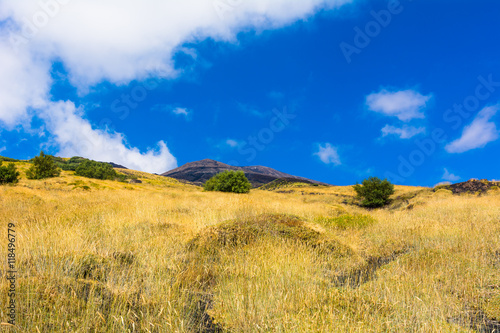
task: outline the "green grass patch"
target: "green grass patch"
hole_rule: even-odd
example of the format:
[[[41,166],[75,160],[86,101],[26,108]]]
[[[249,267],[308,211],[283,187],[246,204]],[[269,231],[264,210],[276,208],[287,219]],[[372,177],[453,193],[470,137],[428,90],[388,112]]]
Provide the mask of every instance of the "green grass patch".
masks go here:
[[[335,217],[320,217],[317,222],[326,226],[333,227],[341,229],[358,229],[365,228],[377,222],[372,216],[361,214],[346,214]]]

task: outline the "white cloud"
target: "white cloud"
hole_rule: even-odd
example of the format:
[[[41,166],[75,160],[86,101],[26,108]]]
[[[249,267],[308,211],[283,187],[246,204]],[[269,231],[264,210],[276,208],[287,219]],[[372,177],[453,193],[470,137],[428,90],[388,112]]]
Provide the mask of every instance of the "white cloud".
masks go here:
[[[266,113],[265,111],[261,111],[256,107],[247,104],[241,103],[237,103],[239,109],[243,112],[250,115],[262,118],[266,117]]]
[[[425,96],[414,90],[394,91],[389,91],[384,89],[379,92],[370,94],[366,98],[366,104],[370,110],[389,116],[397,117],[400,120],[406,122],[415,119],[421,119],[425,118],[423,111],[427,105],[428,101],[431,99],[431,95]]]
[[[188,110],[185,108],[181,108],[180,107],[173,109],[173,111],[172,112],[177,115],[181,115],[188,116],[189,114]]]
[[[176,107],[178,108],[175,108],[171,111],[176,115],[181,115],[185,117],[187,118],[185,119],[189,119],[191,115],[191,111],[186,108]]]
[[[318,152],[314,153],[314,155],[318,156],[323,163],[328,164],[333,164],[337,166],[342,164],[341,163],[340,158],[338,152],[338,148],[333,146],[329,143],[325,143],[324,145],[319,144],[318,148]]]
[[[455,182],[461,179],[462,178],[458,176],[451,173],[445,168],[444,171],[444,175],[443,173],[442,179],[446,181]]]
[[[235,140],[231,139],[227,139],[229,140],[226,140],[226,144],[232,148],[234,148],[238,147],[239,143]]]
[[[93,129],[88,121],[82,118],[82,110],[74,107],[76,106],[71,102],[57,102],[49,105],[42,115],[46,121],[49,130],[53,136],[53,139],[59,148],[59,155],[67,157],[76,156],[83,156],[92,159],[105,162],[112,162],[123,165],[129,168],[154,173],[162,173],[178,166],[175,158],[169,151],[166,145],[163,141],[159,141],[157,150],[151,149],[142,154],[137,148],[129,147],[123,135],[119,133],[110,133],[105,131]]]
[[[25,50],[20,50],[17,53],[13,51],[12,47],[9,43],[5,34],[0,34],[0,120],[9,128],[23,121],[29,120],[28,108],[42,107],[46,102],[47,96],[50,89],[51,79],[48,73],[51,65],[46,61],[38,59]]]
[[[154,111],[159,111],[171,113],[178,116],[184,116],[186,120],[191,120],[193,112],[193,111],[187,108],[181,107],[165,104],[157,104],[151,109]]]
[[[183,45],[209,39],[226,42],[236,42],[238,33],[251,30],[276,29],[308,17],[321,10],[334,8],[353,0],[247,0],[243,1],[201,0],[170,1],[160,0],[63,0],[25,0],[21,1],[0,1],[0,110],[0,122],[10,129],[23,122],[28,124],[34,114],[47,121],[47,127],[59,146],[61,153],[84,155],[85,149],[79,142],[90,138],[91,145],[87,157],[103,160],[108,160],[144,171],[165,171],[177,163],[164,143],[159,142],[159,150],[142,153],[136,148],[128,147],[123,134],[93,130],[83,116],[84,110],[76,109],[71,102],[51,100],[50,93],[52,83],[51,68],[55,61],[60,62],[68,72],[70,82],[82,96],[93,86],[106,81],[119,85],[152,77],[167,79],[177,78],[184,70],[176,68],[173,59],[176,52],[187,52]],[[191,56],[196,59],[196,54],[191,47]]]
[[[494,122],[490,121],[493,116],[494,118],[500,107],[500,105],[487,107],[480,111],[472,123],[464,128],[460,138],[452,142],[445,147],[446,151],[450,153],[462,153],[470,150],[484,147],[490,142],[497,140],[499,137],[499,132]]]
[[[399,128],[394,126],[388,125],[387,125],[382,129],[383,137],[390,135],[396,135],[400,137],[402,139],[409,139],[419,134],[422,134],[426,132],[426,131],[425,127],[416,127],[404,125],[403,127]]]
[[[187,42],[195,42],[210,38],[219,41],[234,41],[238,33],[249,28],[260,30],[278,28],[314,14],[317,10],[337,7],[351,0],[303,0],[299,1],[279,0],[212,1],[200,0],[167,1],[161,0],[144,0],[139,2],[135,0],[52,0],[46,1],[24,0],[22,1],[1,1],[0,6],[0,18],[9,18],[22,30],[30,32],[33,37],[30,43],[33,50],[59,57],[71,74],[72,82],[78,86],[92,85],[104,80],[116,83],[125,83],[135,79],[147,77],[152,73],[162,77],[175,77],[180,73],[174,66],[171,56]],[[43,11],[39,3],[48,3],[54,5],[48,14],[54,14],[46,22],[33,20],[34,15],[39,20]],[[33,23],[37,23],[41,28],[36,27]]]

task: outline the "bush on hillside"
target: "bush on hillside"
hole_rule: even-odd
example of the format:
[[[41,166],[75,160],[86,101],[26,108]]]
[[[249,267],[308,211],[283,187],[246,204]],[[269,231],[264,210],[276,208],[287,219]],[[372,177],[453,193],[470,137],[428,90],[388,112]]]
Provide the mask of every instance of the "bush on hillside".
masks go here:
[[[58,157],[54,157],[54,160],[58,167],[66,171],[76,171],[76,170],[80,164],[86,161],[88,161],[88,159],[81,157],[74,156],[76,157],[72,157],[69,159],[65,159]]]
[[[118,175],[111,165],[106,163],[98,162],[90,160],[86,160],[77,167],[75,173],[76,175],[85,177],[90,178],[105,180],[113,180],[118,177]]]
[[[0,161],[7,162],[23,162],[20,160],[11,158],[2,156],[0,156]]]
[[[207,191],[218,191],[222,192],[243,193],[248,193],[252,186],[245,175],[243,171],[225,171],[214,176],[205,183],[204,188]]]
[[[59,176],[61,171],[57,166],[53,158],[53,156],[49,155],[45,155],[42,150],[40,155],[31,160],[32,166],[28,170],[26,174],[28,179],[36,179],[36,180],[55,177]]]
[[[2,166],[3,161],[0,160],[0,185],[6,184],[9,183],[17,183],[19,178],[19,173],[16,168],[14,163],[10,163],[8,166]]]
[[[363,181],[362,185],[357,184],[353,187],[357,194],[357,197],[362,200],[361,203],[362,206],[372,208],[376,208],[381,207],[389,203],[389,198],[394,192],[394,185],[387,180],[386,179],[382,180],[376,177],[371,177]]]

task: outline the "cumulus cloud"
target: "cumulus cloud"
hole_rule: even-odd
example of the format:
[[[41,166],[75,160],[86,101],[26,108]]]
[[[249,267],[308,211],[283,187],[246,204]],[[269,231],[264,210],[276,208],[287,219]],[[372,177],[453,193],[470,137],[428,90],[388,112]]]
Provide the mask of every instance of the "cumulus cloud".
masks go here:
[[[338,148],[334,146],[330,143],[326,143],[323,145],[318,145],[318,151],[313,154],[317,156],[318,156],[323,163],[328,164],[332,164],[336,166],[341,165],[341,161],[338,152]]]
[[[444,173],[442,177],[442,179],[446,181],[455,182],[461,179],[462,178],[454,174],[449,172],[448,169],[444,168]]]
[[[161,111],[169,113],[171,113],[177,116],[181,116],[185,117],[186,120],[191,120],[193,112],[193,111],[189,109],[184,107],[180,107],[172,105],[158,104],[159,105],[155,105],[152,109],[154,111]]]
[[[229,147],[234,148],[238,147],[239,144],[238,141],[232,139],[228,139],[227,141],[226,139],[226,143]]]
[[[151,149],[142,154],[137,148],[130,147],[127,143],[123,135],[119,133],[111,133],[101,130],[93,129],[90,123],[82,118],[82,110],[75,107],[72,102],[57,102],[49,104],[42,114],[54,141],[59,146],[59,155],[68,157],[75,156],[82,156],[99,161],[112,162],[123,165],[129,168],[153,173],[164,172],[177,167],[177,162],[174,156],[172,155],[163,141],[158,142],[158,150]]]
[[[0,17],[9,18],[13,22],[18,34],[29,39],[35,50],[48,51],[61,59],[67,67],[75,85],[92,85],[103,80],[118,83],[122,83],[154,74],[164,77],[176,77],[179,73],[172,60],[172,56],[185,42],[195,42],[210,38],[220,41],[234,41],[238,33],[244,29],[252,28],[261,30],[277,28],[314,14],[317,10],[332,8],[351,1],[347,0],[304,0],[300,1],[278,0],[213,1],[197,0],[172,1],[156,0],[144,0],[139,3],[135,0],[74,0],[70,1],[54,0],[43,1],[26,0],[22,1],[3,1],[0,5]],[[43,20],[43,12],[47,13],[48,19]],[[45,5],[42,9],[41,3],[47,3],[52,6]]]
[[[177,1],[147,0],[139,2],[135,0],[44,0],[25,0],[21,1],[0,1],[0,122],[11,129],[21,122],[28,122],[34,114],[47,120],[49,129],[59,145],[62,153],[85,155],[79,141],[89,137],[92,146],[87,157],[106,160],[114,158],[114,162],[141,170],[160,172],[176,164],[164,142],[159,142],[159,150],[142,153],[126,144],[124,134],[95,131],[84,117],[84,110],[76,108],[69,102],[51,100],[50,93],[52,84],[51,67],[55,61],[62,63],[68,73],[71,84],[76,87],[82,97],[93,86],[105,81],[119,85],[127,84],[134,80],[142,80],[150,77],[175,78],[182,74],[183,68],[176,68],[172,57],[178,52],[185,52],[184,44],[198,42],[210,38],[216,41],[235,42],[240,31],[276,29],[308,17],[320,10],[335,8],[352,0],[303,0],[299,1],[279,0],[214,1],[194,0]],[[191,49],[191,57],[196,58],[196,53]],[[94,146],[94,142],[101,143],[103,147]]]
[[[49,62],[45,60],[36,59],[36,57],[25,50],[21,50],[18,52],[13,52],[12,45],[10,44],[6,35],[2,34],[0,38],[0,120],[6,126],[10,128],[22,121],[28,120],[28,108],[40,108],[45,105],[48,93],[50,89],[51,79],[48,73],[50,68]]]
[[[384,114],[384,115],[397,117],[401,121],[407,122],[413,119],[421,119],[425,118],[423,111],[432,97],[429,95],[426,96],[414,90],[390,91],[384,89],[379,92],[370,94],[366,98],[366,104],[370,110],[376,112]]]
[[[192,120],[192,110],[186,109],[188,108],[177,107],[172,109],[172,113],[178,116],[182,116],[187,120],[189,121]]]
[[[173,108],[172,112],[177,115],[189,116],[190,112],[185,108],[182,108],[178,107],[174,109]]]
[[[461,153],[478,148],[482,148],[492,141],[496,141],[499,137],[499,132],[495,123],[491,120],[497,113],[500,107],[499,105],[487,107],[480,111],[472,123],[464,128],[460,138],[448,144],[445,148],[448,153]]]
[[[396,135],[398,136],[402,139],[409,139],[419,134],[422,134],[426,132],[426,131],[425,127],[416,127],[405,125],[400,128],[393,126],[387,124],[382,130],[383,137],[385,137],[389,135]]]

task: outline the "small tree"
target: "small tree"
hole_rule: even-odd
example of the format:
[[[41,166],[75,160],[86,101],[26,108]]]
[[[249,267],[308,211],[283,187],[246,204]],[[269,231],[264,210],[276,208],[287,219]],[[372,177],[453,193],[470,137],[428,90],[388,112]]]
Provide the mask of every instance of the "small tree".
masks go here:
[[[232,193],[248,193],[252,186],[245,175],[243,171],[225,171],[214,176],[205,183],[204,188],[207,191],[234,192]]]
[[[104,180],[113,180],[118,177],[117,173],[110,164],[106,163],[98,162],[90,160],[87,160],[82,163],[76,168],[75,174],[79,176]]]
[[[36,157],[32,160],[33,165],[29,168],[26,174],[28,179],[36,179],[36,180],[55,177],[59,176],[61,171],[57,166],[53,159],[52,155],[46,155],[41,151],[40,155]]]
[[[362,185],[357,184],[353,187],[357,194],[357,197],[362,200],[361,205],[367,207],[374,208],[381,207],[385,205],[389,202],[389,198],[394,192],[394,185],[387,180],[386,179],[382,180],[376,177],[371,177],[363,181]]]
[[[6,184],[9,183],[17,183],[19,178],[19,173],[16,168],[14,163],[11,163],[7,166],[2,166],[3,161],[1,159],[0,161],[0,185]]]

